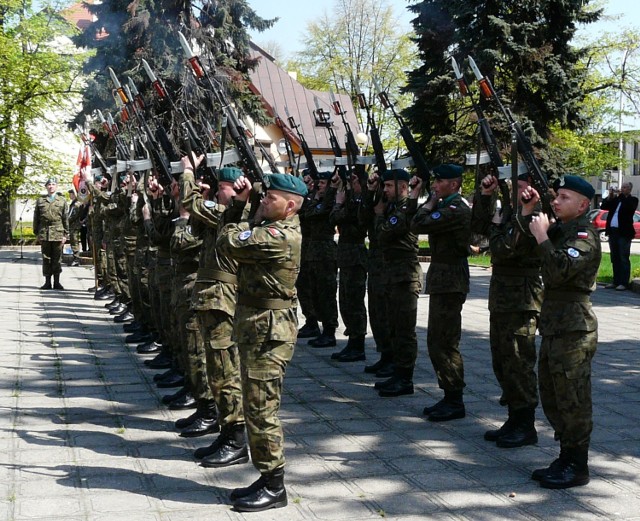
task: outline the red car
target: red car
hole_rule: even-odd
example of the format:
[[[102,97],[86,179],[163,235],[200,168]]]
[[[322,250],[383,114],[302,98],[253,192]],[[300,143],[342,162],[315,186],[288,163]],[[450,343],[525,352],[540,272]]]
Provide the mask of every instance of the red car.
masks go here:
[[[609,212],[606,210],[597,209],[591,211],[589,214],[589,218],[599,234],[599,237],[602,242],[608,242],[608,237],[605,232],[607,217]],[[636,211],[634,215],[634,219],[635,239],[640,239],[640,211]]]

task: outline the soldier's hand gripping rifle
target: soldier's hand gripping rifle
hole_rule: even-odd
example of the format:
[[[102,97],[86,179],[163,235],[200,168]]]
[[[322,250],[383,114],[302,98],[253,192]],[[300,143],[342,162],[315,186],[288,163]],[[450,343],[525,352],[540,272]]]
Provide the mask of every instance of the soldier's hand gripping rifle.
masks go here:
[[[326,128],[329,135],[329,141],[335,158],[333,162],[334,166],[334,174],[337,171],[340,178],[346,187],[348,184],[347,168],[342,159],[342,149],[335,133],[329,112],[321,108],[317,97],[314,97],[314,102],[317,109],[313,112],[317,127],[320,126]]]
[[[186,150],[189,159],[196,174],[205,179],[207,183],[211,185],[214,190],[217,183],[217,173],[215,167],[211,165],[207,165],[205,160],[196,170],[193,158],[192,151],[198,156],[207,154],[207,147],[183,108],[177,106],[161,79],[157,77],[146,60],[142,58],[141,62],[154,90],[161,101],[169,103],[171,110],[179,115],[181,119],[181,125],[184,133]]]
[[[226,127],[237,149],[241,159],[246,169],[246,173],[252,183],[258,182],[262,184],[263,178],[263,170],[249,142],[245,132],[245,127],[240,121],[223,91],[222,86],[206,71],[201,62],[199,57],[193,53],[185,37],[182,33],[178,32],[179,37],[182,48],[197,80],[202,83],[213,96],[216,103],[222,108],[223,116],[223,120],[226,120]],[[277,166],[270,164],[272,171],[277,172]]]
[[[299,138],[301,149],[306,161],[306,167],[312,178],[317,179],[318,175],[318,168],[314,161],[312,153],[299,125],[295,121],[294,117],[289,112],[287,107],[285,105],[285,111],[289,125],[293,129],[294,129]]]
[[[390,109],[399,126],[399,131],[416,168],[416,174],[422,181],[424,187],[429,191],[430,183],[431,171],[412,133],[402,117],[397,111],[385,91],[381,90],[378,94],[378,98],[385,109]]]
[[[464,76],[459,67],[454,57],[452,57],[451,62],[461,95],[470,99],[472,107],[476,114],[480,136],[494,168],[492,174],[498,181],[498,185],[502,196],[502,201],[505,206],[503,214],[504,218],[508,220],[512,214],[513,209],[511,195],[506,181],[499,176],[499,169],[504,166],[497,141],[487,120],[479,104],[475,101]]]
[[[479,84],[482,95],[488,100],[492,100],[496,102],[511,128],[517,143],[518,154],[519,153],[527,168],[532,184],[539,194],[542,202],[543,211],[555,219],[555,214],[551,206],[551,195],[549,191],[549,185],[546,174],[542,170],[535,156],[530,140],[524,133],[520,125],[513,115],[510,109],[505,107],[498,96],[490,80],[482,74],[471,56],[468,57],[470,66]]]
[[[131,93],[127,94],[111,68],[109,68],[112,80],[121,100],[124,105],[129,107],[135,113],[137,122],[142,133],[143,132],[146,138],[145,144],[149,151],[159,181],[164,187],[168,187],[171,183],[173,179],[171,173],[169,161],[161,151],[161,148],[157,141],[142,112],[135,107],[131,98]]]

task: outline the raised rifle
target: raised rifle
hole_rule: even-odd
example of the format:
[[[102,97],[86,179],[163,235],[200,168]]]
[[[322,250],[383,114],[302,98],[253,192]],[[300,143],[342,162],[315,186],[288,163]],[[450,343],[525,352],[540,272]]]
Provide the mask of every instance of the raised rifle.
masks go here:
[[[387,164],[383,145],[380,136],[379,129],[376,123],[372,108],[369,104],[364,93],[360,92],[357,96],[360,108],[366,112],[368,129],[375,158],[375,164],[377,169],[378,175],[382,176],[387,169]]]
[[[225,127],[229,132],[244,165],[249,179],[254,183],[263,183],[263,170],[255,154],[246,134],[246,129],[237,116],[225,94],[221,85],[206,71],[197,55],[193,53],[188,42],[182,33],[178,32],[179,39],[183,50],[197,80],[203,84],[212,95],[217,105],[221,107],[223,114],[223,122],[227,121]],[[269,164],[273,172],[278,172],[273,158]]]
[[[292,172],[298,175],[296,165],[296,160],[291,143],[289,136],[290,131],[287,127],[285,123],[276,111],[274,118],[276,124],[281,131],[283,135],[283,139],[288,166],[291,168]]]
[[[289,125],[296,133],[300,142],[301,149],[306,161],[306,167],[312,178],[316,179],[318,175],[318,169],[313,157],[311,150],[301,130],[300,125],[296,123],[294,117],[289,112],[287,107],[285,105],[285,111]]]
[[[99,163],[104,175],[109,175],[110,177],[109,169],[103,157],[98,150],[95,144],[90,137],[86,136],[82,128],[76,123],[76,128],[84,145],[89,147],[92,153],[96,159]]]
[[[471,56],[468,57],[470,66],[479,84],[480,91],[486,99],[495,101],[511,127],[512,133],[517,144],[517,149],[528,170],[529,175],[531,179],[531,183],[540,195],[543,211],[555,219],[555,213],[551,205],[551,197],[548,180],[546,175],[542,170],[535,156],[530,140],[524,133],[518,121],[515,119],[511,110],[503,105],[490,80],[482,74]]]
[[[479,132],[480,136],[493,167],[492,175],[497,179],[505,209],[503,215],[506,220],[510,219],[513,209],[511,196],[507,183],[499,174],[500,170],[504,165],[496,139],[480,105],[476,102],[470,91],[468,84],[455,59],[452,57],[451,62],[460,92],[463,98],[468,98],[471,102],[472,107],[476,114]]]
[[[317,97],[314,97],[314,101],[316,109],[313,113],[316,121],[316,125],[326,128],[329,135],[329,141],[334,155],[336,159],[334,161],[334,174],[337,171],[340,178],[345,185],[345,187],[348,183],[347,167],[342,162],[340,158],[342,158],[342,149],[335,133],[329,112],[321,108]]]

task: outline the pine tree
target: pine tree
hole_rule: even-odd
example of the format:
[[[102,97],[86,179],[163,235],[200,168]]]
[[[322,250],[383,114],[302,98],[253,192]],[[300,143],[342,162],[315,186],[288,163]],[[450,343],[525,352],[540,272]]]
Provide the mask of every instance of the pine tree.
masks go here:
[[[419,68],[410,72],[407,90],[414,94],[416,103],[405,113],[414,129],[420,134],[428,156],[435,161],[456,158],[476,146],[474,116],[469,117],[467,104],[455,94],[457,90],[450,63],[452,55],[465,67],[467,80],[472,83],[473,78],[466,64],[466,56],[472,56],[485,76],[490,79],[505,105],[509,106],[536,148],[546,169],[552,173],[562,167],[549,156],[548,143],[554,123],[566,129],[578,129],[585,125],[580,105],[584,95],[580,88],[585,70],[578,65],[585,50],[571,45],[578,25],[594,22],[600,17],[602,11],[589,8],[590,0],[423,0],[408,8],[417,15],[413,22],[422,62]],[[510,140],[506,123],[493,104],[481,101],[495,133],[506,148]]]

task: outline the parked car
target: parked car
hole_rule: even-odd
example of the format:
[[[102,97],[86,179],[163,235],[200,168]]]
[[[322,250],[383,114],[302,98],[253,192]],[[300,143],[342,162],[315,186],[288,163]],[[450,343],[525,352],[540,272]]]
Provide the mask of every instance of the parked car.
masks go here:
[[[608,210],[595,209],[590,211],[588,215],[592,223],[598,232],[601,242],[607,242],[609,239],[605,231],[607,218],[608,214]],[[634,215],[634,219],[635,239],[640,239],[640,211],[636,211]]]

